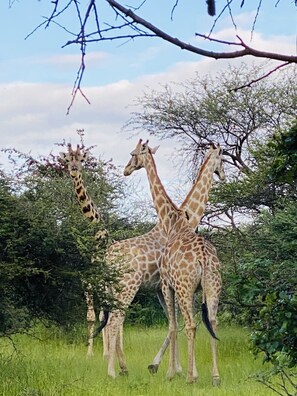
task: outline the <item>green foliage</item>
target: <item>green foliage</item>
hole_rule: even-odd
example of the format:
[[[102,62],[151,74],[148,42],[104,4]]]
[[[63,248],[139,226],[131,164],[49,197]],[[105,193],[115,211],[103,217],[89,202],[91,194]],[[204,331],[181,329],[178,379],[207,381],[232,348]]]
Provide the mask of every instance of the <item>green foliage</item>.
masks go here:
[[[279,355],[285,353],[292,366],[297,364],[297,329],[296,325],[297,311],[297,274],[296,270],[297,256],[297,209],[294,201],[284,209],[279,209],[273,214],[266,211],[251,225],[241,228],[241,233],[234,232],[226,236],[226,232],[212,236],[219,242],[224,238],[224,245],[221,250],[223,265],[224,290],[222,296],[223,307],[233,314],[234,318],[250,326],[253,331],[252,339],[255,352],[265,352],[265,360],[275,362]]]
[[[215,200],[225,211],[230,210],[244,215],[253,212],[253,219],[244,225],[223,230],[212,234],[211,237],[219,249],[223,266],[222,320],[235,320],[249,327],[251,331],[251,343],[254,354],[262,357],[264,362],[273,363],[273,369],[257,374],[257,380],[281,395],[295,395],[297,388],[296,378],[297,350],[297,214],[296,200],[297,196],[296,181],[297,172],[296,121],[288,129],[276,131],[269,139],[256,145],[252,152],[255,162],[253,171],[248,172],[242,179],[235,179],[230,183],[221,186],[214,193]]]
[[[270,171],[268,175],[272,181],[274,181],[277,183],[286,183],[290,185],[296,184],[297,174],[297,121],[295,121],[289,129],[281,132],[275,135],[267,145],[268,149],[270,150],[264,154],[269,155],[269,151],[273,152],[274,154]]]
[[[156,291],[154,290],[143,287],[137,294],[127,312],[126,323],[136,325],[148,326],[152,326],[161,325],[167,323],[167,319],[163,309],[159,302]]]
[[[117,279],[118,271],[114,268],[107,267],[104,261],[104,253],[106,246],[98,246],[94,238],[95,232],[100,228],[98,224],[92,224],[85,220],[74,197],[73,189],[68,172],[64,172],[60,163],[53,156],[36,160],[14,151],[9,154],[22,159],[22,165],[16,168],[10,177],[3,172],[0,173],[0,291],[2,298],[0,308],[0,335],[6,335],[26,329],[36,320],[50,320],[69,328],[76,322],[82,320],[86,315],[84,292],[87,284],[91,283],[97,310],[102,307],[111,309],[115,303],[106,289],[108,285],[117,288]],[[121,184],[117,183],[116,174],[110,163],[102,164],[93,158],[90,164],[93,177],[90,189],[98,199],[104,213],[104,218],[109,219],[109,213],[116,219],[112,211],[115,207],[115,201],[120,196]],[[122,224],[119,218],[116,223]]]

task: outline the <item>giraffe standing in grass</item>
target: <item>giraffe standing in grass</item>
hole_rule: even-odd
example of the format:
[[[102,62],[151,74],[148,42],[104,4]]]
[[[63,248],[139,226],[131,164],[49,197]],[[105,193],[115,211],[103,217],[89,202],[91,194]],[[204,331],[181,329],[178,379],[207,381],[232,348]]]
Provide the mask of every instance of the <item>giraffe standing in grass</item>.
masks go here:
[[[129,266],[130,270],[123,284],[123,288],[124,294],[118,298],[126,303],[125,307],[129,306],[141,284],[150,284],[159,288],[160,278],[159,274],[158,261],[162,255],[167,237],[162,227],[161,221],[149,233],[143,236],[138,239],[140,251],[132,240],[132,245],[128,247],[128,256],[123,255],[125,262],[128,263],[127,259],[131,258]],[[220,177],[224,177],[221,154],[218,156],[219,151],[215,150],[211,147],[205,158],[203,165],[201,167],[196,180],[181,207],[186,211],[189,217],[189,223],[193,230],[198,226],[205,209],[211,183],[205,183],[205,178],[211,171],[211,175],[215,172],[219,173]],[[126,364],[123,352],[120,347],[118,336],[125,317],[123,311],[111,314],[108,326],[110,336],[108,370],[108,374],[113,377],[115,376],[115,354],[117,353],[122,374],[127,372]],[[160,350],[149,367],[151,372],[157,372],[160,363],[163,355],[169,343],[169,334],[165,340]],[[208,256],[213,266],[219,267],[219,261],[217,257],[215,248],[208,241],[204,241]],[[181,371],[177,355],[177,348],[175,355],[177,371]],[[130,240],[117,242],[124,244]],[[142,164],[135,163],[135,169],[140,165]],[[117,249],[120,251],[120,244]]]
[[[151,193],[161,226],[166,236],[165,247],[159,262],[159,268],[162,290],[168,311],[170,343],[170,356],[167,376],[170,380],[179,370],[176,357],[177,327],[175,304],[175,295],[185,323],[185,329],[188,342],[188,365],[187,382],[192,383],[196,381],[198,376],[195,360],[195,346],[196,324],[194,320],[193,307],[194,293],[201,283],[203,299],[202,312],[212,336],[211,340],[212,360],[212,380],[214,385],[219,385],[220,379],[217,365],[215,333],[216,329],[216,317],[221,287],[221,279],[218,259],[214,261],[209,253],[209,247],[204,239],[195,233],[189,222],[186,205],[180,209],[176,207],[167,194],[158,176],[153,155],[157,149],[149,149],[148,142],[144,143],[140,140],[131,154],[132,157],[125,168],[124,173],[128,177],[133,171],[145,168],[148,177]],[[198,186],[202,194],[210,189],[215,171],[220,170],[220,179],[225,178],[222,166],[222,150],[218,145],[218,149],[212,146],[196,180],[194,189]]]
[[[132,238],[115,242],[108,248],[107,255],[107,261],[111,264],[116,263],[128,269],[127,274],[121,279],[122,293],[118,297],[124,308],[128,308],[142,284],[156,289],[161,303],[164,307],[163,295],[160,289],[160,282],[159,271],[157,263],[161,255],[166,241],[166,236],[159,222],[155,227],[146,234]],[[80,170],[82,166],[80,163],[86,160],[86,155],[77,147],[76,151],[72,150],[70,145],[67,154],[60,153],[62,159],[68,163],[69,172],[72,178],[77,198],[81,206],[82,212],[90,221],[97,221],[101,218],[96,206],[92,201],[85,189]],[[189,216],[189,222],[194,230],[197,227],[203,214],[208,198],[208,190],[201,187],[201,182],[203,175],[202,170],[207,168],[206,163],[208,155],[206,155],[205,160],[197,177],[196,181],[181,207],[185,207]],[[121,316],[111,313],[109,323],[103,331],[103,337],[104,355],[107,359],[111,355],[108,373],[113,377],[115,376],[114,363],[115,365],[114,353],[110,354],[109,347],[108,336],[110,327],[115,327],[119,320],[118,334],[119,338],[118,343],[122,346],[122,326],[125,316],[125,312],[121,310]],[[92,295],[89,294],[90,298],[88,306],[88,313],[87,317],[89,330],[88,355],[93,355],[93,339],[92,335],[94,327],[95,315],[93,304]],[[169,334],[165,340],[160,350],[149,367],[149,370],[153,373],[157,372],[159,365],[166,350],[169,344]],[[219,263],[214,246],[210,242],[206,241],[208,249],[208,253],[214,263]],[[124,355],[120,349],[119,355],[122,357],[120,362],[122,375],[127,372]],[[219,166],[217,171],[221,172]]]
[[[60,152],[60,157],[63,162],[67,164],[68,170],[72,180],[77,200],[78,201],[82,212],[87,219],[91,222],[96,222],[100,223],[101,219],[101,215],[97,207],[89,196],[84,184],[81,171],[83,162],[87,160],[88,155],[87,152],[82,152],[78,144],[76,150],[73,150],[69,142],[67,153]],[[85,295],[87,310],[88,336],[88,345],[87,356],[93,356],[93,336],[96,319],[92,290],[92,285],[87,284]],[[95,238],[97,241],[105,239],[107,236],[107,230],[101,230],[96,233]]]

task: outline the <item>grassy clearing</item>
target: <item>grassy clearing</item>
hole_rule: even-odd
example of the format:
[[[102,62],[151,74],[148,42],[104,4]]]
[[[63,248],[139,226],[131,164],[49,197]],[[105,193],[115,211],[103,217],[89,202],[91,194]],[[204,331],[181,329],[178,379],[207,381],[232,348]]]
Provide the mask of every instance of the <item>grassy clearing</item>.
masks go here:
[[[143,395],[186,396],[190,395],[209,396],[251,396],[264,396],[276,394],[248,377],[264,368],[259,360],[255,360],[248,350],[247,334],[242,328],[226,327],[219,330],[219,366],[222,382],[220,388],[213,388],[211,384],[211,362],[209,337],[204,328],[199,328],[197,340],[197,363],[199,374],[199,382],[194,385],[187,385],[185,381],[185,374],[170,381],[165,379],[168,361],[167,353],[157,375],[151,376],[146,367],[150,363],[159,347],[166,333],[166,328],[156,329],[128,328],[125,332],[125,348],[130,376],[124,377],[118,377],[114,380],[107,377],[107,367],[102,358],[102,343],[100,339],[96,339],[95,356],[90,359],[86,359],[86,347],[82,340],[65,338],[55,330],[39,330],[40,340],[24,335],[18,335],[13,338],[14,345],[7,339],[0,339],[0,395],[7,396],[66,396],[79,395],[86,396],[101,395],[108,396]],[[183,369],[186,371],[186,342],[184,334],[179,335]]]

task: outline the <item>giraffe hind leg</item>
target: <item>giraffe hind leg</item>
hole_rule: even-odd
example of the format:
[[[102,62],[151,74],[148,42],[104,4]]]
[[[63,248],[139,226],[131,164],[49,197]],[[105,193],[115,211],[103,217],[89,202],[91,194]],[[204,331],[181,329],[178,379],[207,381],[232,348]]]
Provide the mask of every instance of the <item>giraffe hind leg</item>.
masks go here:
[[[213,386],[219,386],[221,381],[220,382],[220,377],[217,364],[217,342],[218,338],[216,337],[211,337],[210,344],[211,344],[212,364],[212,382]],[[209,298],[207,298],[207,308],[209,320],[210,323],[214,333],[216,333],[217,327],[217,322],[216,317],[218,305],[218,298],[213,296]]]

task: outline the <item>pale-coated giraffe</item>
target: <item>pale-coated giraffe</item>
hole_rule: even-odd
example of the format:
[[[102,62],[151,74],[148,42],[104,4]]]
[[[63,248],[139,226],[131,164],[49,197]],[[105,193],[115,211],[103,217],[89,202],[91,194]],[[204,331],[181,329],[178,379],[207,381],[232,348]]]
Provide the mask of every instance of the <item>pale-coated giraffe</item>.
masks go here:
[[[170,340],[170,356],[167,376],[170,380],[179,369],[176,358],[177,328],[175,304],[175,295],[177,299],[185,323],[185,329],[188,341],[188,365],[187,382],[191,383],[197,381],[198,375],[195,360],[195,345],[196,325],[193,314],[193,306],[194,294],[197,288],[201,283],[203,298],[202,310],[205,319],[209,320],[211,334],[215,336],[216,326],[216,317],[221,287],[220,265],[218,260],[212,260],[205,240],[194,232],[188,220],[188,215],[185,207],[178,209],[168,196],[158,176],[153,155],[156,149],[149,149],[148,142],[144,143],[140,140],[131,154],[132,157],[125,168],[124,173],[128,177],[133,171],[145,168],[148,177],[151,193],[161,226],[166,236],[165,248],[158,263],[159,267],[162,289],[168,312]],[[225,176],[222,165],[222,150],[220,146],[211,148],[194,184],[200,184],[200,191],[209,191],[213,180],[213,174],[216,170],[220,170],[220,178],[224,180]],[[212,360],[212,380],[214,385],[219,385],[220,379],[217,365],[216,350],[216,340],[213,336],[211,340]],[[117,333],[115,332],[110,338],[110,350],[113,342],[115,348],[119,348],[115,340]]]
[[[122,293],[118,298],[122,303],[124,308],[128,308],[142,283],[149,287],[156,288],[161,303],[163,298],[160,288],[159,272],[157,264],[165,244],[166,238],[159,222],[152,230],[145,234],[140,236],[116,242],[109,247],[107,253],[107,261],[112,265],[116,263],[128,268],[127,274],[121,279]],[[81,171],[81,163],[87,159],[86,153],[82,153],[78,145],[76,151],[72,150],[70,145],[68,145],[68,154],[60,153],[62,159],[68,163],[69,172],[73,180],[76,195],[82,211],[85,216],[91,221],[96,221],[100,219],[100,213],[87,192],[84,186]],[[202,180],[203,175],[199,171],[196,182],[192,187],[182,206],[185,207],[189,216],[189,221],[193,229],[197,227],[203,214],[208,198],[208,193],[207,189],[201,188],[199,180]],[[88,356],[93,355],[93,339],[92,335],[94,327],[95,315],[93,304],[92,294],[90,293],[86,296],[90,297],[87,316],[89,333],[88,352]],[[157,372],[160,363],[163,355],[169,344],[169,334],[165,340],[160,350],[149,367],[150,371],[153,373]],[[103,331],[103,338],[104,354],[107,358],[109,354],[108,335],[109,325]],[[214,262],[218,262],[215,247],[206,241],[208,245],[209,252]],[[119,331],[120,339],[120,345],[122,345],[122,324]],[[126,365],[122,364],[122,374],[126,372]],[[109,375],[115,376],[114,370],[109,369]],[[122,311],[122,323],[125,316],[124,311]],[[112,313],[110,319],[111,325],[113,322]],[[200,168],[204,170],[204,163]],[[208,156],[206,155],[205,162]]]

